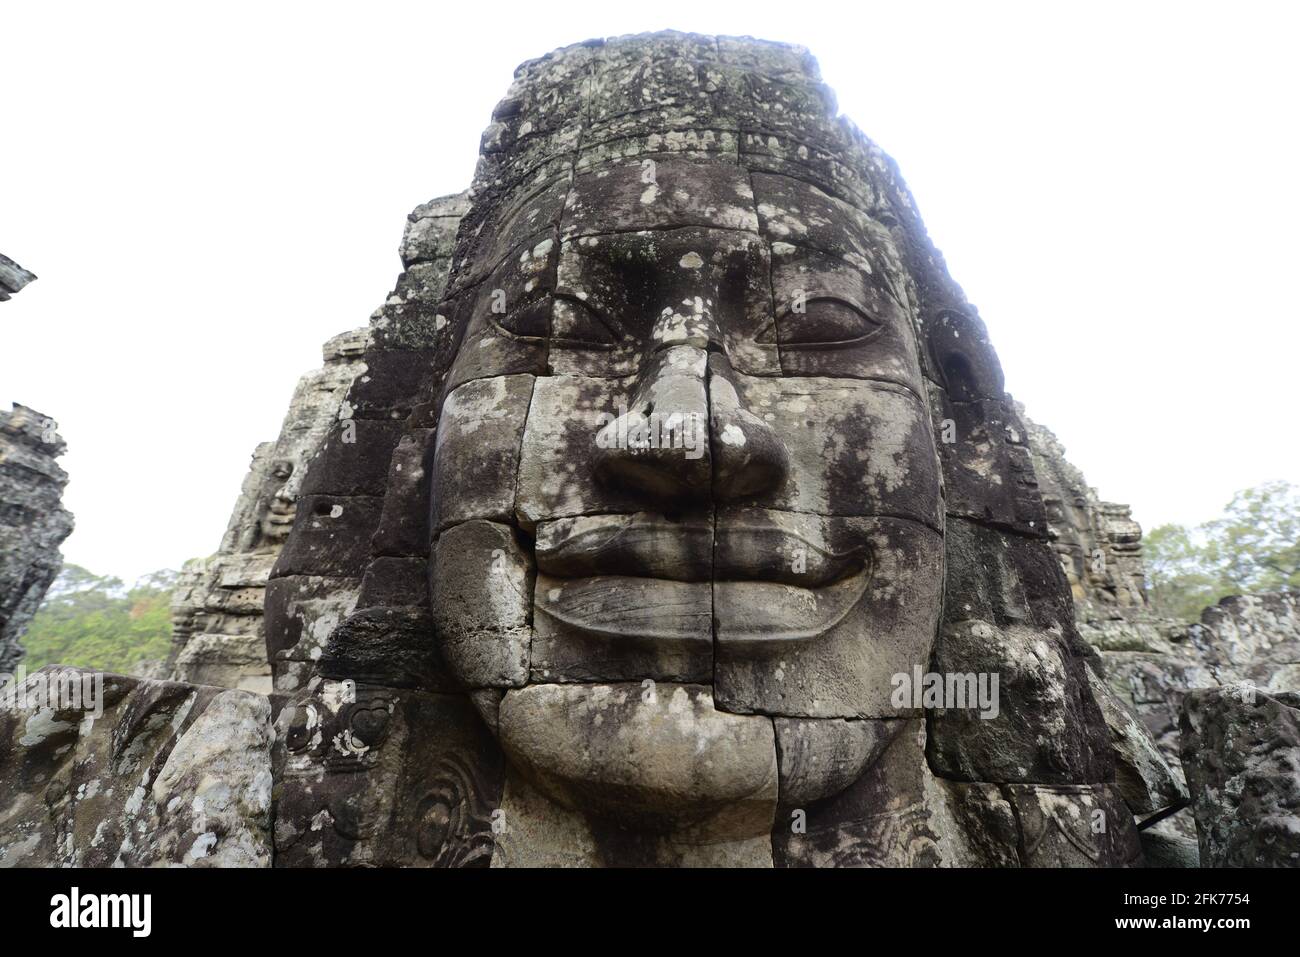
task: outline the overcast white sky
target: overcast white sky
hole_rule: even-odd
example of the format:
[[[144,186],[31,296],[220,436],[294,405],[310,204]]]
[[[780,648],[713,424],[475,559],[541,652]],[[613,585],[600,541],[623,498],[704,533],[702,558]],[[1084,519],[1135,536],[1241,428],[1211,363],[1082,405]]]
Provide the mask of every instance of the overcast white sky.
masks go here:
[[[813,50],[844,111],[898,160],[951,270],[988,323],[1012,393],[1054,431],[1103,497],[1130,502],[1143,525],[1213,518],[1235,490],[1275,478],[1300,480],[1295,404],[1300,320],[1294,283],[1300,251],[1300,73],[1294,4],[1036,4],[611,2],[575,3],[42,3],[0,1],[0,86],[7,102],[0,159],[0,249],[41,277],[0,309],[0,402],[19,401],[55,417],[69,446],[67,501],[78,527],[63,549],[68,560],[129,579],[216,548],[255,443],[274,438],[297,376],[319,364],[322,340],[365,322],[393,285],[404,215],[419,202],[469,185],[480,133],[520,61],[590,37],[668,28],[802,42]]]

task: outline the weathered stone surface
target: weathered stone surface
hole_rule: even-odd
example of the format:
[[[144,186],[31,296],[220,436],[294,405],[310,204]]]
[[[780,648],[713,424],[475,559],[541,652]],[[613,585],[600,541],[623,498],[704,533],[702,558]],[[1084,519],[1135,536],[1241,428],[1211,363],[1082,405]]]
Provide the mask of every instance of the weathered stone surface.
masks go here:
[[[686,582],[637,577],[595,576],[572,581],[539,574],[536,580],[533,647],[531,668],[533,680],[544,682],[650,680],[705,683],[713,678],[712,590],[708,581]]]
[[[523,775],[511,768],[496,821],[492,868],[546,867],[684,867],[769,868],[773,866],[771,837],[765,833],[750,834],[751,827],[736,827],[725,821],[710,821],[708,827],[689,829],[685,832],[660,829],[628,829],[619,822],[583,814],[557,803],[530,783]]]
[[[73,516],[61,505],[61,495],[69,477],[55,460],[66,448],[51,419],[27,407],[15,404],[10,412],[0,411],[0,673],[11,673],[24,654],[20,641],[31,619],[63,563],[59,547],[73,530]]]
[[[931,389],[932,414],[947,437],[939,443],[947,510],[953,515],[1034,538],[1045,536],[1046,519],[1022,425],[1017,414],[1008,402],[988,399],[975,399],[965,402],[952,401],[946,391]]]
[[[1022,416],[1028,430],[1030,451],[1047,513],[1049,535],[1068,578],[1079,618],[1086,621],[1104,620],[1146,610],[1145,576],[1141,552],[1141,531],[1126,505],[1101,501],[1079,470],[1064,458],[1064,448],[1053,433]]]
[[[25,269],[8,257],[0,253],[0,301],[6,301],[14,294],[18,292],[29,283],[37,278],[36,275]]]
[[[1064,785],[1050,786],[1013,784],[1004,787],[1004,794],[1013,807],[1021,830],[1022,865],[1028,867],[1135,867],[1143,864],[1140,840],[1129,808],[1110,785]]]
[[[1199,839],[1201,864],[1211,867],[1300,867],[1300,694],[1284,692],[1266,693],[1246,684],[1220,688],[1192,691],[1183,697],[1181,722],[1183,766],[1186,772]]]
[[[528,680],[532,639],[534,569],[532,558],[519,544],[510,526],[475,520],[445,530],[437,540],[431,572],[431,588],[438,645],[464,689],[523,686]]]
[[[780,805],[783,810],[799,807],[834,795],[855,782],[889,745],[905,723],[897,720],[863,720],[774,718],[780,778]]]
[[[433,470],[434,532],[440,531],[452,524],[477,519],[509,521],[515,512],[515,490],[525,423],[534,385],[534,376],[522,375],[479,379],[462,385],[445,400],[435,448]]]
[[[775,860],[778,867],[882,867],[1015,866],[1018,834],[1012,810],[993,785],[951,783],[933,777],[926,766],[923,723],[915,718],[878,722],[881,741],[875,743],[866,768],[847,789],[829,797],[793,807],[785,800],[772,835]]]
[[[1268,691],[1292,691],[1300,689],[1300,593],[1228,596],[1202,612],[1201,620],[1189,629],[1189,636],[1206,666],[1214,672],[1221,682],[1249,681]]]
[[[777,764],[772,724],[767,718],[726,714],[717,710],[707,686],[649,682],[605,685],[534,685],[508,691],[501,704],[499,734],[503,747],[514,764],[552,799],[562,805],[616,820],[621,824],[696,833],[714,840],[748,838],[769,832],[777,796]]]
[[[918,713],[915,703],[894,701],[894,676],[927,670],[940,607],[941,539],[927,527],[909,521],[809,516],[748,510],[721,514],[718,521],[717,574],[713,588],[717,638],[716,693],[723,706],[733,711],[822,718],[887,717]],[[828,584],[804,573],[772,570],[775,579],[763,580],[758,573],[768,559],[754,562],[751,551],[774,541],[786,549],[801,549],[793,563],[807,569],[809,553],[845,563],[830,573]]]
[[[429,607],[428,559],[424,557],[401,557],[381,556],[373,559],[366,569],[357,603],[358,607],[365,608],[402,605],[406,606]]]
[[[221,634],[206,632],[191,636],[177,656],[174,665],[175,674],[183,673],[209,684],[264,693],[270,690],[269,667],[264,636],[259,633]]]
[[[630,514],[645,510],[645,502],[629,491],[594,480],[582,466],[590,462],[598,448],[595,441],[600,429],[630,406],[617,380],[571,375],[538,378],[530,406],[520,454],[516,504],[517,522],[527,530],[546,520],[592,514]]]
[[[290,693],[304,689],[326,647],[332,633],[356,608],[360,586],[355,580],[313,576],[288,576],[269,580],[265,594],[265,613],[268,624],[267,651],[277,692]]]
[[[1119,788],[1135,813],[1146,814],[1160,806],[1182,803],[1177,794],[1186,790],[1180,752],[1179,716],[1186,693],[1244,681],[1264,690],[1281,691],[1300,686],[1300,628],[1299,603],[1294,595],[1231,596],[1204,610],[1196,623],[1158,617],[1147,604],[1140,529],[1126,506],[1103,501],[1065,457],[1062,445],[1051,432],[1026,420],[1034,462],[1048,515],[1048,532],[1071,587],[1080,634],[1099,651],[1112,701],[1093,684],[1112,731]],[[1181,844],[1197,835],[1191,809],[1161,819],[1147,835],[1168,842],[1156,847],[1156,854],[1187,860]],[[1131,710],[1148,734],[1134,737],[1124,712]],[[1161,762],[1155,762],[1145,742],[1146,737],[1155,743]]]
[[[455,692],[458,688],[444,659],[442,646],[436,641],[433,621],[428,610],[417,606],[388,606],[357,610],[332,631],[319,661],[318,670],[321,675],[352,680],[394,688],[410,688],[438,692]]]
[[[1110,692],[1102,680],[1088,667],[1087,673],[1094,696],[1101,708],[1110,734],[1115,767],[1117,789],[1134,815],[1146,815],[1174,805],[1184,805],[1188,799],[1187,791],[1180,777],[1176,776],[1159,750],[1150,732],[1134,712]]]
[[[930,762],[938,774],[959,780],[1053,784],[1104,782],[1113,778],[1113,765],[1104,724],[1096,721],[1097,706],[1089,689],[1086,664],[1073,656],[1058,636],[1021,625],[999,627],[985,621],[973,620],[945,628],[936,646],[932,667],[938,674],[998,677],[997,714],[971,708],[930,711]]]
[[[430,519],[431,479],[435,438],[434,429],[417,429],[404,433],[390,458],[385,498],[379,526],[372,540],[373,551],[380,556],[427,557],[431,539]]]
[[[1147,867],[1156,868],[1200,868],[1199,846],[1196,840],[1159,831],[1149,828],[1139,833],[1144,859]]]
[[[0,694],[0,789],[7,797],[0,819],[0,866],[197,866],[266,867],[271,865],[271,710],[266,698],[249,692],[107,675],[83,669],[46,668]],[[64,674],[61,694],[46,691]],[[81,694],[70,695],[74,682]]]
[[[277,791],[275,822],[276,867],[358,866],[486,867],[492,854],[492,817],[501,797],[502,773],[500,752],[468,700],[462,695],[444,695],[325,680],[312,692],[285,705],[276,718],[274,762]]]

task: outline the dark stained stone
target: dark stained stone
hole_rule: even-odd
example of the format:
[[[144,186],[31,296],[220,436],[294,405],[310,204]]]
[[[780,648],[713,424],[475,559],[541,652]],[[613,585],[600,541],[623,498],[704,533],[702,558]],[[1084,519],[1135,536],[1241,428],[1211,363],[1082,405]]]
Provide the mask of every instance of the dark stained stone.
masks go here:
[[[492,815],[500,800],[503,765],[499,749],[466,697],[325,681],[311,694],[285,706],[278,714],[273,756],[277,786],[275,825],[276,867],[367,866],[486,867],[492,854]]]
[[[317,495],[304,495],[298,504],[293,530],[272,571],[273,578],[295,575],[305,575],[359,579],[369,555],[370,538],[378,524],[383,499],[373,496]]]
[[[1300,867],[1300,694],[1286,692],[1266,693],[1247,683],[1190,692],[1182,698],[1182,763],[1186,772],[1199,839],[1201,863],[1209,867]]]
[[[383,496],[387,484],[389,460],[402,432],[402,424],[387,420],[346,419],[336,422],[319,451],[308,465],[301,493],[304,497],[321,496]]]
[[[430,542],[430,500],[432,469],[436,432],[431,429],[412,429],[403,434],[392,454],[389,463],[386,490],[379,524],[371,543],[374,554],[389,556],[427,556]]]
[[[435,639],[433,621],[427,608],[413,606],[391,606],[361,609],[353,613],[332,631],[319,662],[319,673],[327,677],[342,678],[393,688],[413,688],[421,690],[452,693],[459,690],[444,661],[439,644]]]

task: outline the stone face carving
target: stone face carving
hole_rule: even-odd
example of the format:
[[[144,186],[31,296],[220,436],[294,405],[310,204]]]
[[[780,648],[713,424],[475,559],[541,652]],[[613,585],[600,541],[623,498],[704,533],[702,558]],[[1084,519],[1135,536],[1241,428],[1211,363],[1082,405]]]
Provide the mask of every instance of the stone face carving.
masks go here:
[[[1129,864],[1140,858],[1131,813],[1118,797],[1109,731],[1088,676],[1098,659],[1076,631],[1068,581],[1053,554],[1025,432],[982,324],[946,271],[892,162],[836,111],[807,51],[779,44],[668,33],[571,46],[523,65],[492,119],[454,242],[432,244],[452,262],[445,285],[429,266],[424,227],[409,231],[399,285],[374,321],[365,377],[349,390],[359,435],[351,451],[330,436],[311,464],[293,530],[267,585],[267,638],[284,707],[277,840],[282,863],[642,864]],[[1000,715],[982,719],[955,703],[939,712],[899,689],[936,663],[951,673],[1007,676]],[[459,788],[439,789],[421,853],[364,823],[423,802],[408,778],[454,764]],[[378,725],[401,727],[400,739],[372,743]]]
[[[308,461],[318,452],[331,423],[337,419],[348,388],[365,367],[361,361],[368,332],[362,328],[329,339],[323,346],[324,365],[298,380],[277,441],[258,445],[217,554],[186,563],[172,596],[173,650],[168,664],[173,680],[271,692],[271,679],[262,624],[266,579],[282,548],[293,521]]]
[[[244,691],[202,687],[50,667],[0,691],[0,790],[7,798],[0,820],[0,867],[25,866],[109,867],[128,866],[268,867],[271,861],[271,709],[266,697]]]
[[[66,448],[51,419],[27,407],[15,404],[9,412],[0,411],[0,673],[12,673],[24,654],[20,641],[30,620],[62,565],[59,547],[73,529],[73,515],[61,506],[61,496],[69,477],[55,460]]]
[[[1129,506],[1100,500],[1095,490],[1088,486],[1082,473],[1064,458],[1065,449],[1051,431],[1026,419],[1032,456],[1047,514],[1050,536],[1069,581],[1079,619],[1089,622],[1145,612],[1147,604],[1141,546],[1141,527],[1132,520]]]
[[[1192,794],[1202,865],[1217,867],[1300,867],[1300,709],[1300,695],[1290,692],[1266,693],[1241,684],[1190,692],[1183,697],[1181,722],[1183,763]]]
[[[276,441],[258,445],[217,554],[185,565],[172,597],[173,649],[166,667],[174,680],[270,692],[273,684],[271,662],[278,660],[283,684],[292,685],[338,621],[355,607],[359,581],[282,582],[272,586],[272,604],[278,608],[290,607],[297,618],[290,643],[268,649],[263,624],[268,577],[282,550],[303,498],[320,507],[319,489],[305,482],[308,463],[319,454],[329,455],[348,476],[338,491],[359,495],[386,487],[389,458],[386,444],[399,429],[395,424],[364,420],[374,401],[359,401],[357,408],[343,402],[355,380],[381,388],[390,368],[381,360],[372,369],[362,360],[371,334],[388,326],[388,312],[401,307],[391,302],[372,316],[373,327],[353,330],[331,338],[322,347],[324,365],[298,380]],[[403,262],[431,296],[445,285],[455,230],[466,203],[462,194],[435,199],[416,208],[408,218],[399,250]],[[394,474],[395,481],[418,480],[422,444],[409,435],[402,446],[411,467]],[[388,526],[395,540],[405,532],[406,510]],[[384,574],[375,582],[378,588],[390,577]]]

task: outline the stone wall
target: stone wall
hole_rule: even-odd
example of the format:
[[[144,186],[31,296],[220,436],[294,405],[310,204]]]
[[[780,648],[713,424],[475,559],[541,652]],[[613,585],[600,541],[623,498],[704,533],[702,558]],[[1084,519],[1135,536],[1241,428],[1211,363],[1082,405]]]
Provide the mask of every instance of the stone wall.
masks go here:
[[[20,641],[30,620],[63,563],[59,547],[73,529],[73,516],[61,505],[61,496],[69,477],[55,460],[66,450],[52,420],[30,408],[15,404],[10,412],[0,411],[0,673],[12,672],[24,653]]]
[[[1065,449],[1052,432],[1026,420],[1036,473],[1048,515],[1049,536],[1070,582],[1080,634],[1099,651],[1109,688],[1142,722],[1180,783],[1184,782],[1183,758],[1187,755],[1179,724],[1187,694],[1246,683],[1265,692],[1287,692],[1300,688],[1300,594],[1232,595],[1205,609],[1196,623],[1154,615],[1145,594],[1141,531],[1126,505],[1103,501],[1065,456]],[[1164,834],[1197,837],[1190,809],[1157,826]]]
[[[1266,691],[1279,692],[1300,690],[1300,593],[1229,596],[1202,611],[1201,620],[1188,628],[1190,640],[1204,663],[1220,683],[1249,682]]]
[[[50,667],[0,691],[0,867],[146,867],[169,866],[265,867],[271,864],[272,777],[270,768],[271,704],[265,696],[243,691],[181,684],[99,673],[84,669]]]

